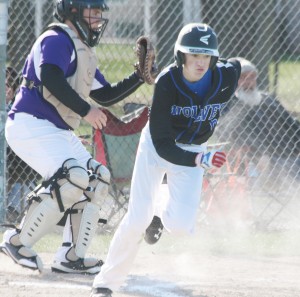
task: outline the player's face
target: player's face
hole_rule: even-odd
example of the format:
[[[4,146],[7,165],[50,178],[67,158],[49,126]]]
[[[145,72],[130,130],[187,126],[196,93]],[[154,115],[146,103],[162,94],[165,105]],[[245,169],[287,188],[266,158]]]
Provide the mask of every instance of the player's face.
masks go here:
[[[185,62],[183,66],[183,74],[186,79],[191,82],[194,82],[200,80],[205,74],[208,70],[210,64],[211,56],[202,54],[184,54],[185,56]]]
[[[240,77],[238,84],[238,88],[244,90],[245,92],[255,90],[257,87],[257,73],[254,71],[249,71],[241,74]]]
[[[257,85],[257,73],[254,71],[249,71],[241,74],[240,78],[238,82],[238,87],[236,91],[236,95],[238,98],[240,100],[246,104],[250,106],[255,106],[261,103],[262,97],[261,92],[258,90]]]
[[[101,27],[103,23],[102,16],[102,10],[100,9],[95,9],[97,8],[90,9],[86,8],[85,10],[84,8],[83,16],[85,20],[89,25],[92,30],[96,30],[100,28],[98,27]]]

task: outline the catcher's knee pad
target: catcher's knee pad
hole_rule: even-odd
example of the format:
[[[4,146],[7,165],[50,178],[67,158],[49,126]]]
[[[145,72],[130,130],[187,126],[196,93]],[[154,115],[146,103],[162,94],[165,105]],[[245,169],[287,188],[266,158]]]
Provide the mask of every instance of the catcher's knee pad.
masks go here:
[[[105,198],[107,197],[110,178],[110,172],[105,166],[91,158],[88,162],[88,169],[90,173],[89,180],[89,185],[88,189],[84,192],[85,196],[89,198],[92,203],[99,205],[97,206],[102,207]]]
[[[84,258],[88,248],[90,245],[91,241],[95,234],[97,229],[98,224],[100,207],[94,203],[88,202],[86,200],[75,203],[70,210],[70,227],[72,235],[72,243],[75,248],[75,255],[81,258]]]
[[[63,212],[65,208],[69,208],[76,202],[80,199],[89,184],[89,175],[85,168],[81,167],[76,159],[69,159],[64,162],[62,166],[57,172],[52,179],[51,186],[51,191],[52,195],[56,198],[58,203],[60,207],[61,212]]]
[[[33,192],[28,195],[29,207],[27,212],[23,220],[21,227],[20,236],[20,240],[23,245],[28,247],[32,247],[37,241],[51,230],[59,220],[61,216],[58,206],[57,202],[53,200],[50,193],[41,193],[38,195]]]
[[[110,181],[111,176],[110,172],[107,168],[107,167],[102,164],[91,158],[91,159],[88,160],[87,165],[88,170],[90,170],[93,174],[97,174],[104,182],[109,183]]]

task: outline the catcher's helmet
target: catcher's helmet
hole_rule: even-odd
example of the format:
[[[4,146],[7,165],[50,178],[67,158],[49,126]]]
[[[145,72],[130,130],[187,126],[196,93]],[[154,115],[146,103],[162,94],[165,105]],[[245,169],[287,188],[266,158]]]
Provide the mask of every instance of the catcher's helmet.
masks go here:
[[[211,56],[210,68],[213,69],[217,62],[219,56],[218,47],[217,37],[215,32],[209,25],[201,23],[190,23],[182,28],[178,36],[174,49],[174,55],[178,66],[184,65],[184,53],[195,54],[203,54]]]
[[[83,16],[83,12],[85,8],[96,8],[105,11],[110,10],[104,0],[57,0],[56,3],[54,15],[60,22],[64,22],[66,19],[70,20],[75,27],[83,41],[92,47],[98,44],[109,20],[105,18],[100,18],[100,23],[97,29],[92,29],[88,23],[84,20]]]

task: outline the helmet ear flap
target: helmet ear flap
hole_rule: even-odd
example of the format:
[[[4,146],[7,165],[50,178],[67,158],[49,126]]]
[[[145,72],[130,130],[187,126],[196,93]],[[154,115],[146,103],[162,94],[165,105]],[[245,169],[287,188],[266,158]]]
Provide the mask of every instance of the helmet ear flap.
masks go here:
[[[211,58],[209,68],[213,70],[215,67],[217,63],[218,59],[219,58],[215,56],[211,56]]]
[[[56,4],[55,10],[54,13],[54,17],[59,21],[63,23],[65,20],[66,15],[65,6],[64,0],[58,0]]]
[[[178,50],[177,53],[176,57],[176,61],[178,66],[182,66],[185,62],[185,56],[183,52],[182,54],[182,52]]]

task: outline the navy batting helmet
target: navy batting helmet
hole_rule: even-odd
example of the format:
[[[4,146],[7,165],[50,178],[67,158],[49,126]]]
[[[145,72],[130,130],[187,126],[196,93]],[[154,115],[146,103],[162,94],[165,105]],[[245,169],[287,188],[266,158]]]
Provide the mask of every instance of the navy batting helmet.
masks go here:
[[[213,69],[217,62],[219,55],[217,38],[216,34],[212,28],[208,25],[203,23],[191,23],[184,26],[181,30],[176,41],[174,49],[174,55],[178,66],[184,64],[184,53],[195,54],[203,54],[211,56],[210,68]]]
[[[102,35],[103,35],[105,29],[109,19],[103,18],[100,19],[100,23],[97,29],[92,29],[90,25],[85,21],[83,16],[83,12],[85,8],[91,9],[95,8],[104,11],[110,10],[104,0],[57,0],[56,3],[54,15],[60,22],[64,22],[66,19],[70,20],[78,32],[82,40],[86,43],[91,47],[92,47],[98,44]]]

